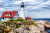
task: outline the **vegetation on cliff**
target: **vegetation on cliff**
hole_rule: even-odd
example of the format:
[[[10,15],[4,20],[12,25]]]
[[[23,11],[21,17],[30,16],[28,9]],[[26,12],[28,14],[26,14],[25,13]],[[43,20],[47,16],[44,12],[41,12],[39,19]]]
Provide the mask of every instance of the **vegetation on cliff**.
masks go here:
[[[16,20],[14,20],[12,19],[8,21],[1,24],[3,26],[0,26],[0,28],[2,32],[1,33],[3,33],[3,32],[6,33],[7,31],[7,33],[15,28],[20,28],[22,24],[23,25],[34,25],[35,26],[36,25],[34,21],[30,21],[19,18]],[[1,29],[1,27],[2,27],[2,28]]]

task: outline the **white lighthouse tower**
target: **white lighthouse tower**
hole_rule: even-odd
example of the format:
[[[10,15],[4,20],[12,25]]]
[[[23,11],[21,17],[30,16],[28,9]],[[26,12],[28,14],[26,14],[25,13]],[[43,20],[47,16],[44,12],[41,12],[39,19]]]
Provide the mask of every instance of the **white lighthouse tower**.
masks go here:
[[[24,20],[25,19],[24,12],[24,3],[22,1],[21,6],[21,16]]]

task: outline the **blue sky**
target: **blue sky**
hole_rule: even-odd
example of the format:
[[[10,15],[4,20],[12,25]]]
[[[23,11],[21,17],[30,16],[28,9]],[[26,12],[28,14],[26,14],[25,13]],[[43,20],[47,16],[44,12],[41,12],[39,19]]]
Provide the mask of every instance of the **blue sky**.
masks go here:
[[[0,0],[0,17],[2,13],[6,10],[10,11],[14,10],[18,11],[20,17],[20,10],[21,12],[20,8],[21,10],[20,6],[22,1],[24,2],[25,6],[24,10],[25,14],[25,17],[29,17],[28,16],[32,18],[50,18],[50,0]]]

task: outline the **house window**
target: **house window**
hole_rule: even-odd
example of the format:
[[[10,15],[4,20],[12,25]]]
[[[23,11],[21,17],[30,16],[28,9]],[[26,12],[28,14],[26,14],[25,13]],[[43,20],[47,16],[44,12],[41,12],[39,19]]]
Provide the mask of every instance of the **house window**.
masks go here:
[[[12,13],[12,15],[13,15],[13,14]]]
[[[10,16],[10,14],[5,14],[5,16]]]
[[[10,14],[7,15],[10,16]]]
[[[4,15],[7,16],[7,14]]]

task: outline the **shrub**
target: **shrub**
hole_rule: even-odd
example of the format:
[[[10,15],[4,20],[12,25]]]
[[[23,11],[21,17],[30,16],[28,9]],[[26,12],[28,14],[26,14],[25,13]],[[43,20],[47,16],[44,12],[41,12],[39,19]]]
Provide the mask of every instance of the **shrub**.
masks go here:
[[[16,28],[20,28],[20,25],[16,25]]]
[[[34,21],[31,21],[34,26],[36,25]]]
[[[17,20],[13,21],[16,22],[17,22]]]
[[[19,18],[15,21],[21,21],[26,22],[26,20]]]
[[[13,22],[16,20],[12,19],[9,21]]]

